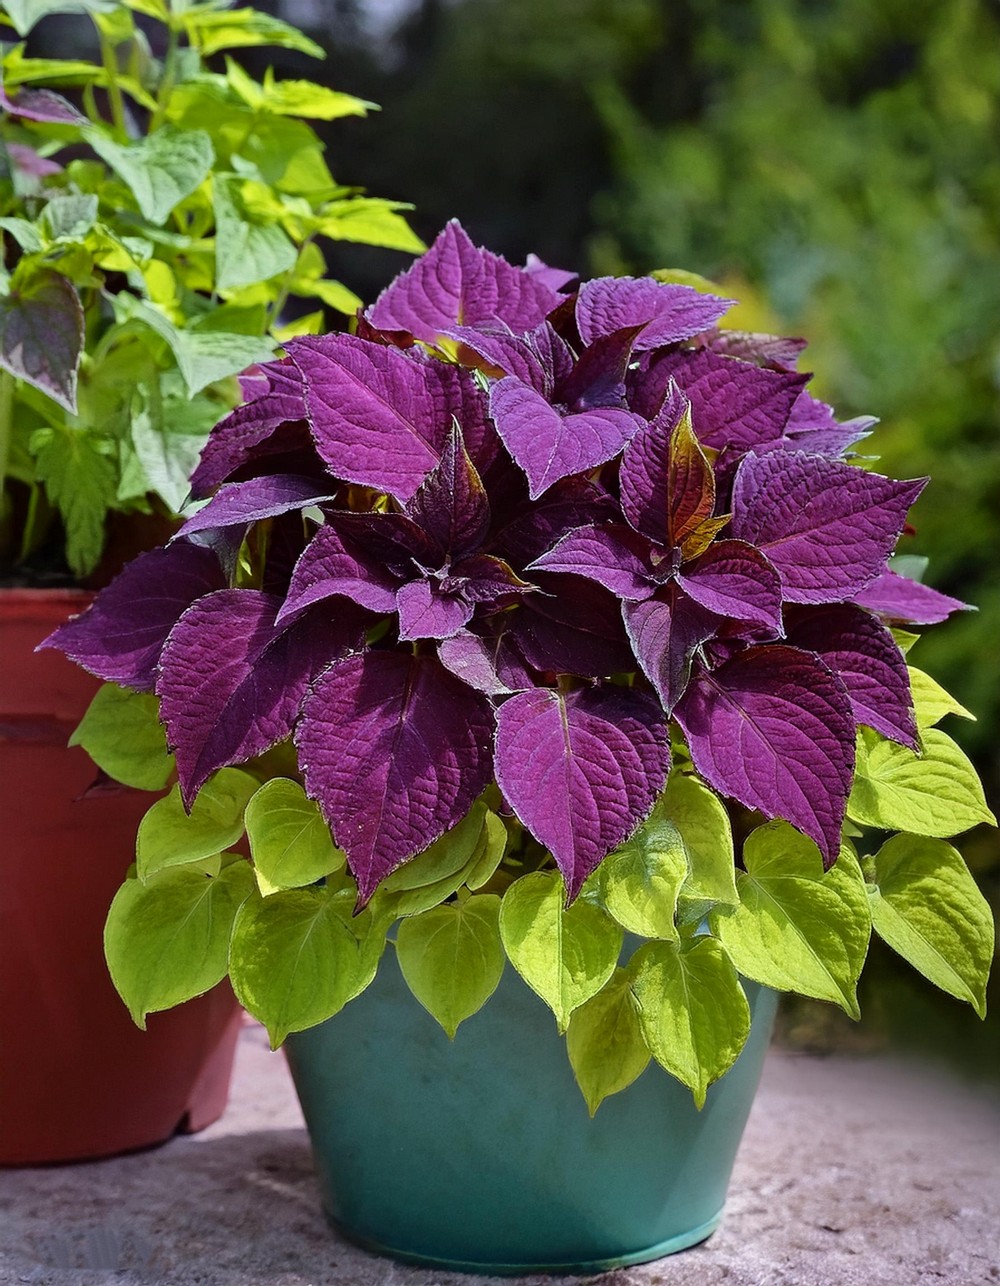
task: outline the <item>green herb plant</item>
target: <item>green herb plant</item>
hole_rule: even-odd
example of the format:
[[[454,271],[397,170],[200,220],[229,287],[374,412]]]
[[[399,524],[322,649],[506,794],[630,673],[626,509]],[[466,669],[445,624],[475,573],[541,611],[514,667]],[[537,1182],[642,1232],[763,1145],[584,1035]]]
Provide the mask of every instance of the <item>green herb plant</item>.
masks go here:
[[[0,7],[0,23],[9,37],[25,37],[40,19],[54,13],[89,15],[99,50],[98,58],[32,58],[23,41],[3,42],[0,141],[0,572],[8,575],[34,563],[81,580],[96,572],[106,546],[109,514],[172,516],[188,495],[188,479],[211,427],[240,397],[236,374],[272,355],[282,340],[326,329],[324,306],[350,316],[359,306],[354,293],[328,276],[321,239],[361,243],[409,252],[422,249],[398,202],[374,198],[334,180],[310,121],[365,115],[374,105],[305,80],[254,79],[228,52],[254,46],[276,46],[319,58],[324,51],[292,26],[249,8],[231,9],[221,0],[9,0]],[[283,325],[284,306],[291,296],[312,301],[315,311]]]

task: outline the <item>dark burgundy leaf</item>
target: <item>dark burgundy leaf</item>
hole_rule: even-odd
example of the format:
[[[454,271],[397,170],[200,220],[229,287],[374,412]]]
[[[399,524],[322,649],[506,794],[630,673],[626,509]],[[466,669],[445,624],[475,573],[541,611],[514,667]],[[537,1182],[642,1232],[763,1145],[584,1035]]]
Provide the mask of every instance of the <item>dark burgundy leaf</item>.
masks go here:
[[[454,559],[460,559],[480,548],[490,527],[490,506],[480,477],[466,451],[460,429],[454,424],[449,432],[440,461],[430,473],[406,508],[407,515],[422,528],[440,549],[442,557],[449,555]]]
[[[579,527],[562,537],[554,547],[531,564],[528,570],[541,570],[556,573],[570,573],[595,581],[622,599],[639,601],[650,597],[655,589],[655,550],[651,551],[648,541],[623,524],[608,523],[598,526]]]
[[[337,511],[329,514],[328,521],[349,543],[363,551],[371,559],[382,562],[387,570],[400,579],[408,580],[419,570],[436,570],[440,553],[436,545],[422,528],[405,514]]]
[[[494,720],[489,700],[450,674],[435,657],[372,650],[337,662],[320,677],[305,703],[296,741],[308,793],[318,801],[358,881],[360,905],[368,901],[380,881],[400,864],[429,845],[464,816],[491,776]]]
[[[940,623],[956,610],[972,610],[968,605],[939,591],[887,569],[874,581],[854,597],[852,601],[894,622],[925,625]]]
[[[604,277],[585,282],[581,288],[576,302],[576,319],[581,338],[586,346],[616,331],[633,327],[643,328],[634,342],[635,352],[649,350],[689,338],[713,326],[735,301],[701,293],[688,286],[660,283],[651,278]]]
[[[511,630],[515,642],[529,665],[542,672],[565,673],[597,678],[634,669],[634,663],[623,625],[619,600],[602,587],[581,577],[539,573],[534,578],[541,592],[527,596],[513,615]]]
[[[439,642],[438,653],[443,665],[465,683],[488,696],[495,697],[536,687],[534,678],[511,641],[507,614],[498,614],[476,623],[471,629],[458,631],[455,635]]]
[[[332,525],[326,524],[318,530],[296,564],[286,596],[277,618],[279,623],[300,613],[312,604],[334,596],[345,597],[369,610],[380,613],[395,612],[398,579],[387,570],[382,562],[343,537]]]
[[[878,576],[904,527],[907,511],[922,490],[926,480],[900,482],[839,462],[797,452],[747,456],[741,463],[734,482],[732,500],[732,535],[761,549],[780,573],[785,600],[806,603],[828,602],[852,598]]]
[[[788,633],[789,644],[814,652],[839,676],[848,692],[856,721],[913,750],[918,750],[917,732],[906,660],[889,630],[867,611],[854,605],[840,605],[798,609],[794,614]]]
[[[688,685],[694,655],[699,646],[712,637],[719,624],[719,618],[692,600],[675,583],[662,587],[655,597],[644,602],[622,604],[623,617],[636,659],[657,693],[665,711],[669,716]]]
[[[528,504],[523,475],[518,473],[523,499],[523,504],[512,503],[505,506],[506,512],[513,512],[513,518],[492,536],[491,545],[518,565],[525,567],[554,544],[563,535],[575,528],[611,520],[619,516],[618,507],[608,492],[586,479],[571,478],[557,484],[535,503]]]
[[[396,604],[399,615],[399,640],[403,642],[425,639],[444,639],[457,633],[472,617],[474,606],[458,593],[443,590],[436,581],[429,579],[414,580],[400,587],[396,596]]]
[[[212,499],[184,523],[177,536],[189,536],[198,532],[234,526],[246,525],[292,511],[306,509],[335,499],[332,490],[317,490],[317,479],[281,474],[268,474],[257,478],[223,485]]]
[[[643,328],[631,327],[600,338],[582,352],[571,373],[557,384],[554,394],[555,400],[574,412],[603,407],[623,407],[625,403],[625,375],[636,337]]]
[[[525,594],[534,591],[534,585],[521,579],[505,561],[492,555],[477,555],[452,565],[450,578],[464,582],[461,588],[462,596],[471,603],[511,603]]]
[[[761,551],[741,541],[727,540],[711,544],[705,553],[683,567],[677,576],[677,582],[690,598],[719,617],[733,619],[766,628],[773,637],[782,633],[782,585],[778,573]]]
[[[84,342],[84,313],[77,291],[68,279],[48,269],[36,268],[25,282],[0,299],[0,367],[39,389],[72,414],[76,414],[77,373]]]
[[[183,612],[202,596],[222,588],[225,582],[218,558],[211,550],[183,540],[170,545],[144,553],[128,564],[111,584],[100,592],[91,606],[52,633],[40,646],[57,648],[85,669],[104,680],[139,690],[153,689],[157,664],[167,636]]]
[[[568,901],[575,899],[587,877],[611,850],[624,841],[648,814],[665,783],[670,761],[669,740],[664,714],[650,697],[634,690],[612,687],[563,693],[541,688],[511,697],[501,707],[497,715],[496,782],[525,827],[550,850],[565,880]]]
[[[782,818],[816,842],[828,867],[839,854],[842,827],[854,769],[855,722],[845,686],[814,654],[784,645],[751,647],[713,671],[698,668],[674,713],[686,736],[696,769],[713,788],[772,819]]]

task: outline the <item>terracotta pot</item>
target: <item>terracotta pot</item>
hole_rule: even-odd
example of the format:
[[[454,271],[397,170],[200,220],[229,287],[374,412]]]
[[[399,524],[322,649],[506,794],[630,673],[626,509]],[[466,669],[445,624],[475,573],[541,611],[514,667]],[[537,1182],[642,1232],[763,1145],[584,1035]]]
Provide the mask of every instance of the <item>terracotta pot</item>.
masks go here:
[[[108,907],[133,858],[135,830],[152,796],[125,788],[88,792],[96,772],[85,752],[65,745],[99,684],[57,652],[33,650],[59,623],[88,605],[90,594],[69,590],[0,590],[0,1081],[0,1165],[34,1164],[97,1157],[153,1145],[181,1130],[196,1131],[213,1122],[224,1110],[241,1015],[227,983],[176,1010],[151,1016],[146,1033],[137,1030],[111,984],[103,957],[102,934]]]

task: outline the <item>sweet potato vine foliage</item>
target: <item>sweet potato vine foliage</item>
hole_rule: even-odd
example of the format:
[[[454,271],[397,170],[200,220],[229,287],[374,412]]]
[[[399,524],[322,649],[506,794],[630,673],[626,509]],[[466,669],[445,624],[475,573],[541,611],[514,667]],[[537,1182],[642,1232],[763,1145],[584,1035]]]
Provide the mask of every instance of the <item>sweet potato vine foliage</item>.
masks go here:
[[[168,547],[143,555],[51,642],[101,678],[157,694],[187,803],[212,774],[293,736],[308,793],[317,800],[357,880],[362,905],[386,876],[457,823],[492,780],[526,829],[553,854],[572,900],[590,873],[647,818],[668,777],[671,741],[684,737],[696,770],[722,796],[800,829],[832,865],[839,849],[860,723],[913,750],[917,745],[907,667],[887,623],[940,620],[955,604],[886,567],[923,482],[896,482],[844,459],[872,422],[839,423],[795,369],[801,344],[718,329],[730,301],[669,280],[600,278],[583,284],[534,260],[522,269],[480,248],[455,224],[359,318],[356,332],[290,341],[284,357],[244,376],[245,403],[215,428],[193,479],[194,495],[206,501]]]

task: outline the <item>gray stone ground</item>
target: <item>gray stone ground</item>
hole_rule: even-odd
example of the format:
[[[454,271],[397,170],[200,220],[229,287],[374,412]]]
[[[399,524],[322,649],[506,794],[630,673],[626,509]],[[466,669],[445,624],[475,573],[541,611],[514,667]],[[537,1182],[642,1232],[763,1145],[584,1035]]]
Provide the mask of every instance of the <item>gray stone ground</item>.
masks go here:
[[[815,1058],[773,1050],[738,1159],[724,1226],[706,1245],[651,1265],[562,1282],[606,1286],[982,1286],[1000,1282],[1000,1102],[928,1069],[883,1059]],[[99,1163],[0,1173],[0,1282],[78,1286],[473,1286],[502,1281],[401,1267],[351,1247],[328,1230],[320,1212],[308,1145],[284,1059],[269,1052],[260,1029],[247,1026],[242,1035],[231,1105],[224,1119],[197,1137],[177,1138],[159,1149]],[[558,1279],[534,1277],[504,1280],[531,1286]]]

